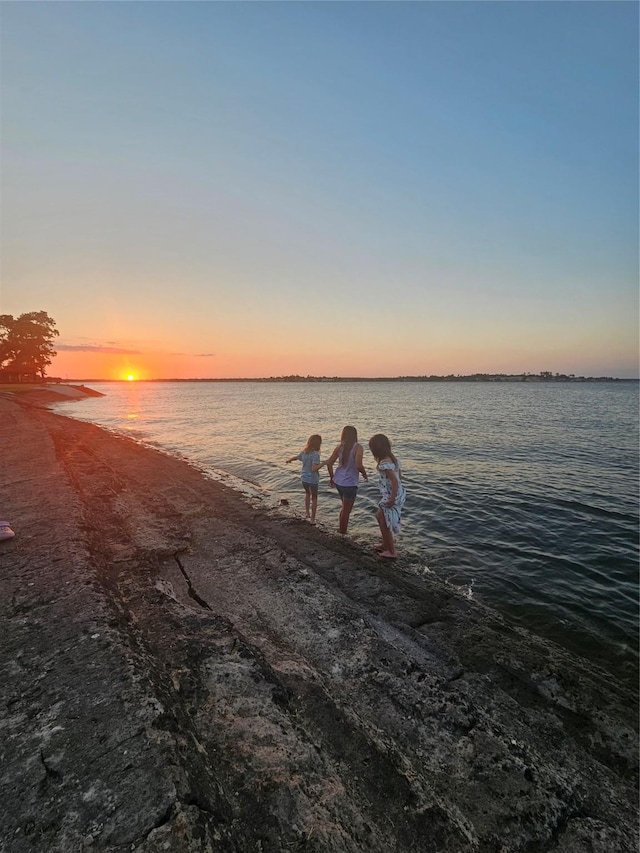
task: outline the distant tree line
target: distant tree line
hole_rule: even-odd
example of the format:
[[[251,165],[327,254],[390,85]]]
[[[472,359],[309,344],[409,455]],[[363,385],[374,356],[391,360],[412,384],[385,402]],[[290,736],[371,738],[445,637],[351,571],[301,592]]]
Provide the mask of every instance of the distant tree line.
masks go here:
[[[589,377],[543,371],[537,374],[526,373],[518,374],[475,374],[423,375],[388,377],[356,377],[287,375],[272,377],[221,378],[217,377],[203,378],[169,378],[140,380],[150,382],[199,382],[208,383],[212,382],[251,383],[323,383],[376,382],[534,382],[608,382],[637,381],[604,376],[596,377]]]
[[[541,382],[557,381],[574,382],[599,381],[618,381],[611,377],[588,377],[542,371],[537,374],[528,373],[516,374],[495,374],[479,373],[464,375],[459,374],[439,375],[418,375],[391,377],[338,377],[289,375],[252,380],[228,380],[237,381],[286,382],[290,383],[307,382],[450,382]]]
[[[59,335],[55,322],[45,311],[23,313],[16,318],[8,314],[0,315],[0,379],[17,382],[44,380],[47,368],[57,354],[53,346],[54,339]]]

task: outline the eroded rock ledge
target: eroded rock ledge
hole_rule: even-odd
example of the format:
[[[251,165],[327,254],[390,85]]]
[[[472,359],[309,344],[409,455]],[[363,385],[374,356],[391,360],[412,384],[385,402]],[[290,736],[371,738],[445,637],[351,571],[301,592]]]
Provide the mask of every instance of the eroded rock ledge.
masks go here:
[[[10,520],[17,538],[0,544],[2,680],[0,828],[2,853],[101,851],[412,851],[511,853],[630,853],[637,850],[636,698],[605,673],[510,624],[494,612],[461,598],[435,579],[416,576],[409,558],[390,566],[319,530],[255,507],[188,465],[93,426],[0,398],[1,515]]]

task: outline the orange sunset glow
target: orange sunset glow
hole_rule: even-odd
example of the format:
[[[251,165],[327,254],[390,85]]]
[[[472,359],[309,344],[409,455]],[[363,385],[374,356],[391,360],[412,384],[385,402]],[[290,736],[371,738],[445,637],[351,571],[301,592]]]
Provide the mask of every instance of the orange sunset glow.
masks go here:
[[[134,359],[96,347],[91,350],[59,348],[48,373],[64,380],[101,380],[130,382],[165,379],[250,378],[298,374],[317,376],[386,376],[466,374],[475,372],[498,373],[536,372],[547,369],[570,374],[601,375],[605,356],[610,375],[624,374],[630,343],[622,339],[608,346],[606,354],[599,346],[588,349],[578,335],[572,336],[566,331],[564,337],[543,335],[516,343],[503,333],[498,346],[483,346],[482,341],[473,341],[471,329],[465,346],[446,341],[444,332],[433,336],[429,344],[409,340],[392,352],[372,352],[363,339],[358,351],[347,357],[338,349],[315,351],[292,345],[286,352],[265,341],[263,346],[249,345],[242,352],[237,348],[214,357],[178,352],[145,351],[143,343],[136,351]]]

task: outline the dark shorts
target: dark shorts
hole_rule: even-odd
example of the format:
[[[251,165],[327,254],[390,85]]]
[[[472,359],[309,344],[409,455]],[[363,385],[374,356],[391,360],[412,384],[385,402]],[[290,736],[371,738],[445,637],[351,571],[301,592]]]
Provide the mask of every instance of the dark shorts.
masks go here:
[[[358,490],[358,486],[344,486],[336,485],[337,490],[343,500],[347,500],[354,501],[356,498]]]
[[[303,482],[302,483],[303,487],[305,491],[305,492],[309,492],[312,494],[317,494],[318,490],[318,484],[314,484]]]

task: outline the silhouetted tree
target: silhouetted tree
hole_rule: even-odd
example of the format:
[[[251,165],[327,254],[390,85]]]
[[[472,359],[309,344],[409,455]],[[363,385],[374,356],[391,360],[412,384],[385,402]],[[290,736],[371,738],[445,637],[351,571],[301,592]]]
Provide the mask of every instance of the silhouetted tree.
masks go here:
[[[53,347],[54,338],[59,335],[55,322],[45,311],[24,313],[15,319],[12,315],[0,315],[0,369],[21,374],[39,375],[44,380],[46,370],[56,353]]]

